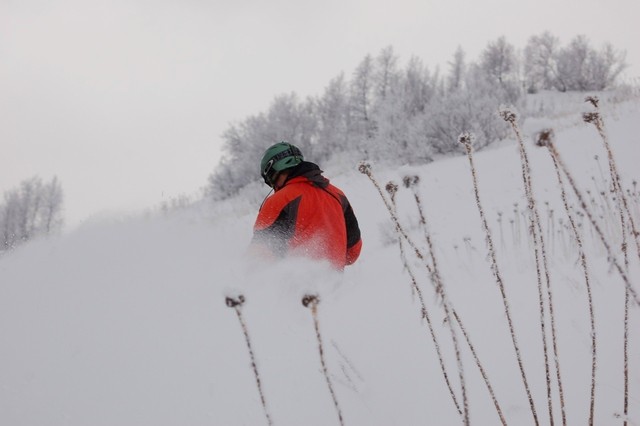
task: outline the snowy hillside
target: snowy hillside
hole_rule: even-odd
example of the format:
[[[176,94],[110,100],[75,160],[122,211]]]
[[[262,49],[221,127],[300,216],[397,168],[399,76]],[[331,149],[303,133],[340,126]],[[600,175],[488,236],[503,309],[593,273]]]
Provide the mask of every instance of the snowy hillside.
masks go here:
[[[61,238],[33,242],[0,259],[0,425],[267,425],[243,332],[234,310],[225,305],[225,297],[243,294],[247,300],[241,310],[250,336],[269,414],[274,425],[329,425],[340,424],[322,370],[312,313],[300,303],[304,294],[319,294],[318,316],[327,364],[345,425],[454,425],[463,424],[443,377],[430,333],[421,315],[421,307],[399,253],[397,236],[375,186],[353,166],[349,173],[327,176],[349,196],[360,223],[364,245],[360,260],[340,276],[323,265],[292,258],[271,266],[249,262],[244,256],[255,214],[266,189],[252,189],[242,198],[212,206],[204,205],[158,217],[88,224]],[[509,334],[502,299],[492,272],[466,157],[460,155],[417,168],[372,171],[382,185],[416,174],[444,286],[471,339],[508,424],[525,425],[534,423]],[[559,359],[568,424],[588,424],[591,370],[591,343],[587,295],[577,250],[568,227],[553,166],[546,149],[534,147],[530,136],[542,127],[555,127],[557,147],[582,189],[591,191],[600,221],[616,248],[620,245],[616,210],[609,206],[607,155],[595,127],[580,120],[581,102],[568,114],[531,119],[523,125],[536,196],[546,238],[557,323]],[[489,222],[527,376],[540,424],[550,424],[534,256],[527,230],[526,204],[517,144],[513,138],[474,155],[482,201]],[[593,292],[598,345],[595,404],[595,425],[623,424],[623,333],[624,285],[586,219],[581,218]],[[635,182],[640,176],[640,101],[602,106],[607,130],[638,224],[640,201]],[[459,376],[441,301],[436,297],[422,261],[407,254],[426,301],[456,398],[461,401]],[[471,425],[500,425],[500,420],[472,354],[459,332]],[[640,307],[631,306],[629,424],[640,424]],[[397,195],[400,220],[423,251],[426,247],[413,194],[403,187]],[[633,243],[629,242],[631,282],[640,290],[640,262]],[[562,422],[554,368],[552,376],[554,421]]]

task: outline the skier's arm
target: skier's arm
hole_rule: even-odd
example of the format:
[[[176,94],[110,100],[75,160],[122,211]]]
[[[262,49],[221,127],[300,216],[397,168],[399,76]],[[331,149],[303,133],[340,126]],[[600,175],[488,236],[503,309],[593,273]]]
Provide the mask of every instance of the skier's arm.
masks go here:
[[[356,217],[351,206],[347,200],[347,207],[345,210],[344,215],[347,233],[347,241],[346,264],[349,265],[353,264],[358,258],[361,251],[362,243],[360,231]]]
[[[299,205],[301,197],[288,201],[280,197],[272,197],[267,200],[258,214],[254,227],[254,233],[251,245],[260,247],[261,251],[266,247],[271,254],[281,257],[285,255],[287,251],[289,242],[292,238],[294,234]]]

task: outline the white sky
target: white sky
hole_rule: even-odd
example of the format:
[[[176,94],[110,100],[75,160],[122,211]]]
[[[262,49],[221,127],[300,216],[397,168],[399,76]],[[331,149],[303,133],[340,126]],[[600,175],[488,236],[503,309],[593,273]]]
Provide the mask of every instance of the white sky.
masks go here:
[[[301,97],[321,94],[329,80],[344,71],[348,76],[367,53],[376,54],[387,45],[393,46],[403,65],[413,54],[423,59],[425,65],[445,67],[458,45],[463,47],[469,60],[474,60],[487,43],[503,35],[520,49],[530,36],[548,30],[565,43],[578,34],[585,34],[596,48],[606,41],[627,52],[628,77],[640,77],[640,3],[636,0],[396,0],[254,1],[232,0],[0,0],[0,193],[17,186],[21,180],[37,174],[47,180],[57,174],[65,191],[66,221],[71,228],[94,214],[134,211],[150,207],[179,194],[194,194],[203,186],[218,160],[222,134],[229,124],[265,110],[276,95],[296,91]]]

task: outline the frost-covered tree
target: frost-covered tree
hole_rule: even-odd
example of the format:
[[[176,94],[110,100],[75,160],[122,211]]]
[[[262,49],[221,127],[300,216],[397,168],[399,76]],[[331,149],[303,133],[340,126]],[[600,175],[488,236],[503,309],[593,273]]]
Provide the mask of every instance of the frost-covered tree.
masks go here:
[[[349,105],[349,89],[343,73],[331,80],[320,99],[316,103],[316,110],[318,122],[317,131],[317,145],[314,151],[319,160],[326,159],[336,152],[348,149],[348,137],[351,123]]]
[[[557,68],[557,60],[560,48],[560,40],[547,31],[542,34],[530,37],[524,50],[524,65],[523,63],[525,82],[528,93],[533,93],[543,89],[551,89],[555,87],[558,73]]]
[[[600,51],[593,48],[585,35],[576,36],[566,47],[561,47],[559,39],[548,32],[538,35],[530,38],[524,51],[524,73],[526,81],[527,90],[531,93],[541,89],[556,89],[563,92],[568,91],[578,91],[601,90],[612,86],[625,67],[625,54],[617,51],[607,42]]]
[[[522,100],[521,91],[512,85],[513,92],[496,90],[493,84],[487,81],[484,74],[477,65],[472,65],[465,77],[466,95],[469,99],[468,114],[468,119],[471,124],[470,131],[475,134],[476,140],[474,144],[476,149],[480,149],[495,141],[506,137],[509,129],[505,122],[501,119],[497,113],[501,105],[509,104],[519,110]]]
[[[611,45],[607,44],[599,51],[595,50],[584,34],[576,37],[563,49],[559,53],[557,61],[558,65],[557,88],[562,91],[573,90],[579,91],[596,90],[602,90],[612,85],[626,66],[624,53],[617,52]]]
[[[381,106],[379,113],[378,128],[376,134],[372,140],[371,148],[368,154],[369,158],[383,164],[391,165],[408,164],[425,164],[433,160],[434,151],[423,126],[430,118],[425,112],[413,115],[405,113],[401,105],[404,101],[402,97],[396,96]]]
[[[447,78],[447,91],[452,92],[461,89],[462,87],[466,70],[465,57],[465,53],[463,49],[459,46],[454,54],[453,59],[449,64],[450,68],[449,74]]]
[[[429,103],[436,93],[437,78],[433,77],[428,69],[423,64],[422,60],[414,56],[408,61],[401,83],[402,97],[403,101],[402,106],[403,113],[407,114],[412,117],[424,113]]]
[[[627,66],[625,59],[627,53],[618,51],[609,43],[605,43],[601,50],[593,57],[589,65],[589,79],[593,85],[592,90],[602,90],[613,86],[617,78]]]
[[[43,211],[42,229],[47,235],[60,229],[64,222],[62,215],[62,211],[64,198],[62,187],[57,177],[54,176],[51,182],[44,187],[42,198],[43,203],[42,207]]]
[[[444,154],[461,151],[460,144],[456,143],[458,136],[464,132],[472,132],[477,136],[476,147],[481,148],[496,140],[502,138],[506,133],[506,127],[496,113],[500,105],[510,100],[505,97],[505,91],[496,89],[496,82],[491,79],[487,78],[485,68],[476,64],[471,64],[465,76],[464,89],[449,93],[445,96],[439,97],[436,102],[432,102],[424,128],[435,153]]]
[[[501,84],[504,84],[513,79],[517,74],[517,66],[518,68],[517,58],[514,46],[507,42],[506,38],[503,36],[494,41],[489,43],[487,47],[482,51],[479,65],[486,74]]]
[[[593,55],[592,49],[587,38],[581,35],[573,39],[568,46],[561,51],[558,58],[558,80],[557,78],[558,89],[562,91],[573,90],[587,90],[588,86],[587,77],[587,71],[589,58]]]
[[[352,136],[360,141],[359,145],[365,146],[364,142],[373,136],[375,129],[375,123],[372,116],[372,111],[374,95],[374,61],[371,55],[366,55],[357,67],[353,75],[350,87],[350,107],[354,133]]]
[[[376,58],[375,62],[374,75],[375,96],[378,102],[384,102],[389,95],[390,97],[397,86],[399,77],[399,72],[397,66],[398,59],[392,47],[388,46],[382,50]]]
[[[20,240],[18,227],[20,208],[19,209],[20,202],[19,191],[15,190],[4,193],[4,203],[0,205],[0,249],[5,250],[13,248]]]
[[[413,56],[409,61],[404,71],[398,71],[395,75],[393,87],[384,100],[378,99],[375,118],[377,126],[376,133],[371,142],[368,153],[370,158],[383,163],[392,164],[423,164],[431,161],[434,153],[424,130],[424,122],[429,119],[426,114],[430,103],[436,94],[437,77],[432,76],[419,58]]]
[[[234,194],[242,187],[259,179],[258,164],[266,146],[285,139],[299,146],[308,158],[321,162],[337,156],[352,159],[366,159],[394,164],[418,164],[428,162],[436,155],[462,150],[457,138],[461,132],[473,132],[476,136],[476,147],[480,148],[505,136],[508,128],[496,113],[501,104],[519,108],[526,87],[529,92],[543,89],[572,90],[596,90],[611,86],[624,67],[624,56],[607,44],[600,52],[592,49],[585,38],[578,37],[566,48],[561,48],[557,38],[549,33],[543,33],[530,39],[524,51],[524,64],[522,68],[515,48],[503,37],[489,43],[476,62],[467,61],[461,46],[454,54],[448,70],[442,78],[437,68],[432,73],[417,56],[411,57],[404,69],[398,66],[398,59],[392,47],[385,47],[376,57],[367,54],[348,78],[343,74],[331,80],[321,95],[301,101],[294,93],[276,97],[267,111],[231,125],[223,136],[223,158],[209,178],[208,193],[215,198],[224,198]]]
[[[300,101],[295,93],[278,96],[272,103],[266,118],[267,122],[265,138],[262,143],[263,150],[272,144],[282,140],[295,144],[305,150],[309,151],[314,143],[314,136],[316,131],[317,123],[313,100]]]
[[[62,214],[63,200],[63,193],[60,183],[55,176],[49,183],[44,183],[40,177],[34,177],[21,182],[18,188],[4,192],[4,201],[0,206],[0,250],[7,250],[38,236],[47,235],[60,229],[63,222]]]
[[[479,69],[486,77],[489,83],[492,83],[496,90],[502,90],[501,97],[505,99],[508,103],[513,104],[517,101],[520,96],[519,66],[518,59],[514,46],[507,42],[506,38],[503,36],[493,42],[490,42],[481,55],[479,65]]]
[[[366,151],[371,158],[383,158],[388,156],[390,145],[398,146],[402,138],[397,130],[402,126],[401,122],[404,118],[398,108],[401,101],[400,82],[401,75],[397,65],[398,59],[394,52],[393,48],[389,46],[383,49],[374,60],[373,81],[374,86],[372,107],[370,109],[370,121],[375,123],[375,127],[370,127],[368,131]]]
[[[265,116],[261,114],[246,119],[241,123],[231,125],[223,134],[222,156],[214,172],[209,176],[206,192],[212,199],[222,199],[232,196],[242,187],[256,179],[259,174],[256,169],[261,153],[257,140],[259,140],[260,129],[264,126]]]

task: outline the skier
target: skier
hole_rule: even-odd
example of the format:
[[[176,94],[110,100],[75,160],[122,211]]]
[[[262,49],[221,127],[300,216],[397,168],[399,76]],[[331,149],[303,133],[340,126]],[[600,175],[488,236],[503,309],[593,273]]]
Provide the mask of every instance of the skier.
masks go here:
[[[286,142],[280,142],[273,145],[266,150],[261,161],[261,175],[267,185],[274,189],[274,194],[266,198],[260,209],[255,223],[251,248],[253,252],[265,253],[270,257],[283,257],[287,255],[299,255],[321,260],[327,260],[336,270],[343,270],[345,266],[352,264],[358,259],[362,245],[358,223],[351,206],[343,192],[332,184],[323,175],[318,165],[305,161],[301,152],[296,146]]]

